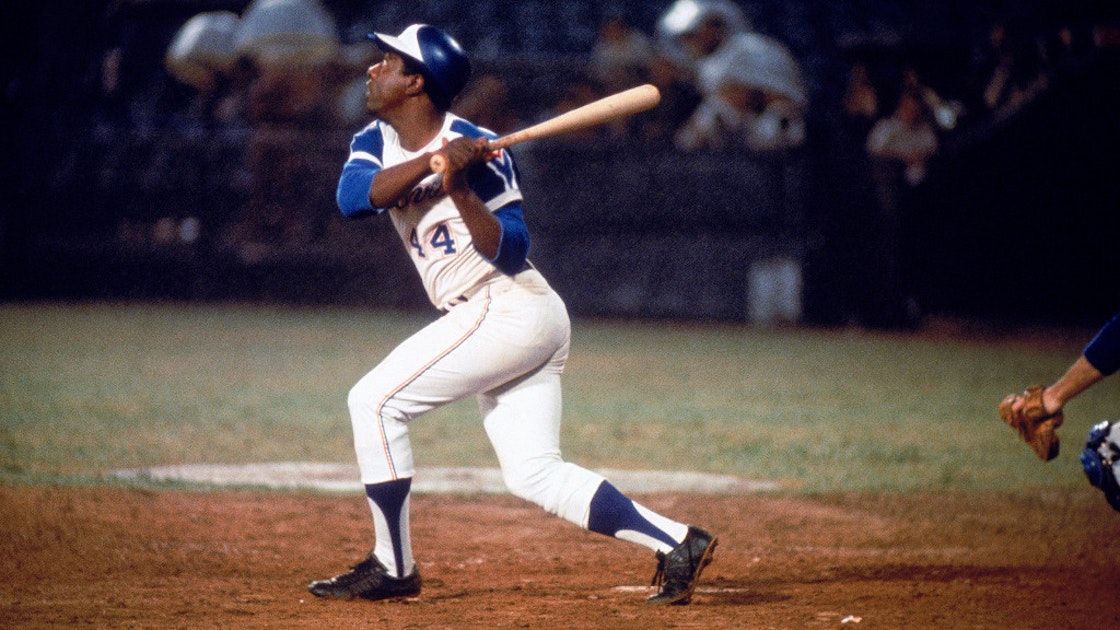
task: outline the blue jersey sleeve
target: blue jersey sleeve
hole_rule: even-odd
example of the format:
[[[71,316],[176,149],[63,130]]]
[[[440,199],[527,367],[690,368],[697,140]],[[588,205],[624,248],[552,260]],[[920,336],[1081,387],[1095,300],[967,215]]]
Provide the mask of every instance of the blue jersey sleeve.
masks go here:
[[[336,194],[336,201],[343,215],[349,218],[358,218],[374,214],[378,211],[373,208],[369,198],[369,193],[374,176],[378,170],[374,165],[360,161],[349,161],[344,166]]]
[[[491,262],[501,271],[509,275],[513,275],[521,271],[526,262],[530,241],[528,231],[524,221],[522,209],[520,203],[513,203],[502,208],[494,213],[501,225],[502,232],[497,255]]]
[[[381,169],[381,157],[384,145],[384,141],[379,125],[375,124],[355,134],[350,144],[350,155],[343,168],[336,193],[336,201],[342,213],[349,218],[358,218],[378,213],[383,209],[374,209],[368,196],[374,177]]]
[[[1120,313],[1117,313],[1098,333],[1086,347],[1083,353],[1087,361],[1104,375],[1108,376],[1120,370]]]

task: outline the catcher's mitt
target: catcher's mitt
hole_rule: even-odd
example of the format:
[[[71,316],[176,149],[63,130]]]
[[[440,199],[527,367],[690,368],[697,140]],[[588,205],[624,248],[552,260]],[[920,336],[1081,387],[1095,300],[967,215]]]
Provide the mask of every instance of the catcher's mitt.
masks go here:
[[[1047,415],[1042,397],[1044,389],[1040,384],[1029,387],[1021,394],[1011,394],[1004,398],[998,406],[998,412],[1003,421],[1016,430],[1022,438],[1044,462],[1055,458],[1059,452],[1059,439],[1055,431],[1065,421],[1062,411]]]

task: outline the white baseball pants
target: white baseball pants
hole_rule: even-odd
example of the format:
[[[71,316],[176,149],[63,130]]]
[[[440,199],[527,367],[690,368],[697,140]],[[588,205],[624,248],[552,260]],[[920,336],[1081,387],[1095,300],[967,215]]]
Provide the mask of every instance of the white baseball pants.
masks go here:
[[[497,456],[505,483],[512,493],[586,529],[589,505],[603,478],[597,474],[562,460],[559,445],[561,418],[561,375],[569,352],[570,323],[564,303],[537,271],[530,269],[511,277],[505,276],[480,288],[469,299],[404,341],[351,389],[348,399],[362,484],[374,484],[414,476],[415,470],[407,423],[433,408],[471,396],[476,396],[486,431]]]

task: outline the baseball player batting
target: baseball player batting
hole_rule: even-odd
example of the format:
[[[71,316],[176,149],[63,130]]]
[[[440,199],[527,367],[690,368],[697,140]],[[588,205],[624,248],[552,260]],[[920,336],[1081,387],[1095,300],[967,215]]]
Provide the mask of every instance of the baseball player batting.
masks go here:
[[[415,471],[408,423],[436,407],[471,396],[475,397],[507,487],[513,493],[582,528],[647,547],[655,552],[657,592],[647,600],[655,604],[688,604],[702,570],[711,561],[717,538],[702,528],[673,520],[632,501],[600,475],[563,460],[560,453],[561,374],[569,353],[570,321],[563,301],[527,259],[530,241],[523,215],[520,175],[509,150],[490,147],[496,135],[447,111],[470,76],[470,61],[454,38],[433,26],[416,24],[397,35],[371,34],[385,59],[367,70],[367,109],[376,119],[353,137],[337,190],[338,205],[346,217],[388,214],[420,276],[429,299],[444,315],[405,340],[350,390],[348,401],[359,468],[373,518],[374,546],[368,556],[342,575],[310,583],[309,590],[317,596],[379,600],[419,595],[422,583],[409,538],[409,488]]]

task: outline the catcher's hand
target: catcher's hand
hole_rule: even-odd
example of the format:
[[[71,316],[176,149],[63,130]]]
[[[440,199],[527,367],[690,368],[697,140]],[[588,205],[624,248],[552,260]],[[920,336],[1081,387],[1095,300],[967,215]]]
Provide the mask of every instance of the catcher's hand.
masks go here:
[[[1022,438],[1044,462],[1055,458],[1059,452],[1059,439],[1055,431],[1064,421],[1062,410],[1052,414],[1047,414],[1042,397],[1044,389],[1040,384],[1029,387],[1021,394],[1011,394],[1004,398],[998,406],[998,412],[1003,421],[1016,430]]]

